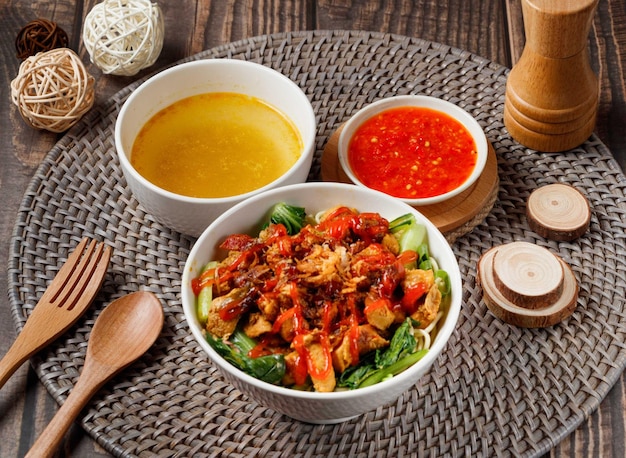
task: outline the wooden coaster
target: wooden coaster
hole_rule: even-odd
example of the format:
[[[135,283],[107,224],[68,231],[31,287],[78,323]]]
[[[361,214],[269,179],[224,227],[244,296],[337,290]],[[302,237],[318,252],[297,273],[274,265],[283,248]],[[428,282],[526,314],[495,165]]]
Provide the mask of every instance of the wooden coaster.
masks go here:
[[[526,211],[529,227],[540,236],[557,241],[571,241],[583,235],[587,230],[590,223],[591,213],[588,201],[581,192],[569,185],[561,184],[553,184],[540,187],[532,192],[528,199]]]
[[[478,262],[476,278],[483,291],[483,300],[492,313],[503,321],[516,326],[528,328],[548,327],[558,323],[572,314],[576,306],[578,295],[578,285],[574,274],[568,264],[545,248],[526,242],[519,241],[492,248],[483,254]]]
[[[468,223],[479,224],[476,217],[482,211],[484,217],[489,212],[495,201],[494,196],[498,191],[499,182],[497,160],[495,151],[488,141],[489,153],[483,173],[472,187],[460,194],[444,202],[431,205],[414,207],[431,221],[443,233],[453,231]],[[341,166],[338,157],[338,141],[343,124],[331,135],[324,148],[321,163],[321,176],[324,181],[351,183]]]

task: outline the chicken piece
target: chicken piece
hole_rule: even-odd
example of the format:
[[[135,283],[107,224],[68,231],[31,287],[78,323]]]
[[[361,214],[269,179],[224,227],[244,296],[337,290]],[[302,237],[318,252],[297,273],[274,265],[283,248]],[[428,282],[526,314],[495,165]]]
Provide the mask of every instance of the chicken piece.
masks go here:
[[[291,295],[291,290],[292,286],[290,284],[286,284],[280,287],[276,300],[279,308],[279,312],[275,319],[279,318],[281,314],[289,311],[293,306]],[[292,341],[295,335],[295,324],[293,316],[288,316],[282,323],[280,327],[279,334],[285,341],[290,342]]]
[[[243,328],[244,333],[250,337],[255,338],[260,336],[271,331],[272,329],[272,323],[265,318],[261,313],[251,313],[249,316],[248,321]]]
[[[299,356],[296,350],[285,354],[285,360],[286,370],[281,383],[285,386],[292,386],[296,384],[296,381],[293,374],[295,373],[296,369],[295,369]]]
[[[438,312],[442,297],[441,293],[437,285],[433,284],[428,293],[424,302],[410,317],[419,323],[418,328],[423,329],[427,327],[436,317]]]
[[[297,269],[302,275],[303,280],[308,284],[313,285],[318,285],[325,284],[340,278],[347,264],[346,259],[346,251],[344,247],[338,246],[333,252],[328,245],[314,245],[312,251],[304,258],[297,263]]]
[[[389,345],[389,341],[382,337],[374,327],[368,324],[359,325],[359,333],[357,343],[359,351],[359,355],[363,355],[373,350],[386,347]]]
[[[239,320],[239,316],[229,320],[223,320],[220,315],[220,312],[223,308],[232,306],[236,302],[240,302],[245,296],[248,290],[244,288],[235,288],[228,293],[227,295],[214,298],[211,304],[207,319],[206,330],[216,337],[223,337],[228,338],[234,331]]]
[[[357,253],[352,259],[350,269],[353,276],[366,276],[379,270],[381,266],[386,264],[391,265],[395,259],[395,256],[384,247],[378,244],[370,244]]]
[[[346,295],[351,294],[349,293],[354,293],[365,288],[369,286],[371,282],[366,278],[368,277],[364,276],[352,276],[354,277],[344,279],[344,282],[341,290],[341,294]]]
[[[380,348],[384,348],[389,345],[389,341],[382,337],[374,327],[368,324],[358,326],[359,331],[357,339],[357,345],[359,357],[373,350]],[[332,353],[333,361],[333,366],[337,372],[342,372],[358,361],[353,361],[349,331],[344,336],[339,346],[334,349]]]
[[[424,291],[429,291],[435,281],[434,276],[434,272],[431,270],[414,269],[406,270],[405,278],[403,282],[403,288],[406,289],[413,287],[419,284],[424,284]]]
[[[320,371],[324,371],[324,368],[328,365],[330,365],[330,370],[325,373],[323,377],[318,377],[312,374],[310,374],[314,387],[317,392],[330,392],[334,391],[336,383],[335,373],[332,366],[332,362],[326,360],[331,356],[326,354],[323,345],[317,342],[312,342],[305,345],[308,351],[311,365]]]
[[[270,293],[268,294],[261,294],[257,301],[257,305],[259,309],[266,319],[270,321],[274,321],[279,314],[280,311],[279,306],[278,295]]]
[[[304,345],[308,354],[310,359],[309,364],[316,368],[321,372],[326,372],[323,377],[317,377],[313,374],[309,374],[312,383],[316,391],[321,392],[330,392],[334,391],[336,383],[335,373],[332,367],[332,362],[326,360],[331,357],[325,353],[324,346],[316,340],[315,334],[309,334],[304,337]],[[298,370],[297,365],[300,361],[300,357],[297,351],[292,351],[285,355],[285,362],[287,369],[282,381],[286,386],[295,385],[296,381],[294,375]],[[330,363],[330,371],[323,371],[329,363]]]
[[[400,251],[400,245],[398,239],[393,235],[388,233],[383,236],[381,243],[384,247],[385,247],[392,253],[395,255],[398,255]]]
[[[338,346],[333,350],[332,355],[333,366],[336,371],[340,373],[344,372],[346,369],[352,365],[353,361],[352,355],[350,347],[349,337],[344,335],[344,338],[339,346]]]
[[[284,341],[290,342],[294,339],[295,335],[295,320],[293,316],[284,320],[284,321],[280,327],[279,334]]]
[[[429,292],[435,285],[435,280],[433,270],[411,269],[406,271],[405,278],[402,283],[402,288],[404,292],[404,296],[402,299],[403,308],[411,315],[415,313],[423,319],[428,317],[420,315],[418,311],[423,305]],[[402,322],[407,316],[400,317]]]
[[[268,245],[265,253],[265,257],[268,264],[271,265],[284,264],[282,265],[290,264],[293,262],[288,255],[286,255],[284,250],[282,244],[278,243],[274,243],[269,245]]]
[[[387,302],[382,299],[379,299],[364,308],[364,312],[368,323],[370,324],[379,330],[384,331],[396,321],[396,314],[387,306]]]

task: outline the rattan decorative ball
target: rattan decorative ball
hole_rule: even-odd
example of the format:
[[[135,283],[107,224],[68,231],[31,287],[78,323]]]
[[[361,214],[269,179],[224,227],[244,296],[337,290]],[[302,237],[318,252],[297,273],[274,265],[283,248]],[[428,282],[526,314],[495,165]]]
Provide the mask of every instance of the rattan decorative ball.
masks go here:
[[[164,33],[164,25],[163,16],[158,5],[147,0],[106,0],[95,5],[85,19],[83,30],[83,40],[92,62],[106,74],[129,76],[134,75],[144,68],[151,66],[157,59],[162,49]]]
[[[87,71],[83,63],[75,52],[67,48],[59,48],[53,50],[42,52],[28,58],[22,62],[17,77],[11,81],[11,95],[13,103],[17,106],[21,115],[32,127],[58,133],[63,132],[72,127],[94,104],[94,78]]]
[[[18,58],[23,60],[38,53],[58,48],[63,48],[68,46],[68,34],[54,22],[43,18],[39,18],[28,23],[19,31],[15,41],[15,45]]]

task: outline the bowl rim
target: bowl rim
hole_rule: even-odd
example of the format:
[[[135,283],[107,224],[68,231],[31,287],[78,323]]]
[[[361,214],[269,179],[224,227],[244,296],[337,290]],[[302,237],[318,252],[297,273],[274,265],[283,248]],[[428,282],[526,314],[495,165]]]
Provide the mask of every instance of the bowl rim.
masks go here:
[[[315,150],[317,124],[315,112],[309,99],[303,89],[291,79],[282,73],[268,66],[255,62],[229,58],[212,58],[182,63],[168,68],[153,75],[144,81],[131,93],[122,106],[115,121],[114,136],[115,152],[123,170],[132,173],[133,178],[143,186],[159,196],[180,201],[184,203],[207,203],[224,204],[235,203],[276,186],[289,177],[305,163],[311,161]],[[313,134],[306,142],[303,141],[302,153],[295,163],[279,177],[259,188],[238,195],[222,197],[196,197],[188,196],[169,191],[154,184],[137,171],[130,161],[130,152],[124,153],[121,136],[122,123],[125,117],[132,107],[132,102],[139,97],[141,93],[156,82],[177,73],[184,72],[196,67],[216,67],[225,65],[251,68],[269,73],[281,80],[301,94],[304,103],[302,105],[307,112],[308,126]],[[168,105],[165,105],[162,109],[186,97],[186,96],[175,100]],[[272,104],[265,102],[273,108],[277,110]],[[158,111],[148,118],[152,118]]]
[[[390,109],[409,106],[429,108],[446,114],[461,123],[468,131],[474,140],[478,154],[476,164],[469,177],[458,187],[445,193],[435,196],[414,199],[392,196],[412,206],[424,206],[443,202],[452,198],[469,189],[478,179],[485,169],[488,155],[488,145],[485,133],[476,119],[467,111],[454,103],[438,97],[423,95],[398,95],[382,98],[364,106],[349,118],[344,125],[340,134],[337,146],[337,153],[340,166],[351,182],[360,187],[369,188],[357,178],[352,169],[347,156],[348,147],[352,134],[368,119],[375,115]]]
[[[350,184],[331,182],[306,182],[276,188],[256,195],[237,204],[219,216],[201,234],[190,251],[184,266],[181,286],[182,306],[187,323],[195,339],[214,363],[233,377],[264,391],[294,399],[309,400],[346,400],[374,394],[386,390],[390,383],[394,381],[401,384],[421,370],[430,368],[443,351],[455,329],[460,315],[462,300],[462,281],[458,261],[450,245],[438,228],[416,209],[407,204],[379,191],[364,187],[356,187]],[[350,390],[344,390],[327,393],[297,390],[268,383],[250,376],[224,360],[208,343],[203,336],[193,309],[190,294],[190,288],[184,287],[191,282],[192,265],[198,252],[209,237],[214,229],[243,208],[277,194],[288,194],[294,190],[307,189],[310,193],[320,189],[334,189],[338,191],[348,190],[362,194],[364,198],[375,197],[386,200],[392,199],[408,212],[413,213],[427,228],[429,239],[436,238],[438,244],[444,246],[454,260],[456,268],[451,280],[456,284],[451,286],[457,291],[451,302],[443,324],[430,348],[431,350],[424,357],[404,371],[392,378],[367,387]]]

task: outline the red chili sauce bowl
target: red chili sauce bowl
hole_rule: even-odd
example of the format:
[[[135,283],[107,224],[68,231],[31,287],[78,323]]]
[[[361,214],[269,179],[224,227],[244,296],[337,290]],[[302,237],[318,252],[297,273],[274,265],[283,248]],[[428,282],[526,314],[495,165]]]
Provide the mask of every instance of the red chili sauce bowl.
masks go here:
[[[466,111],[454,104],[434,97],[407,95],[382,99],[363,108],[347,121],[340,135],[338,147],[339,161],[344,172],[354,184],[384,192],[413,206],[429,205],[445,201],[469,189],[481,175],[486,163],[488,150],[486,137],[478,122]]]

